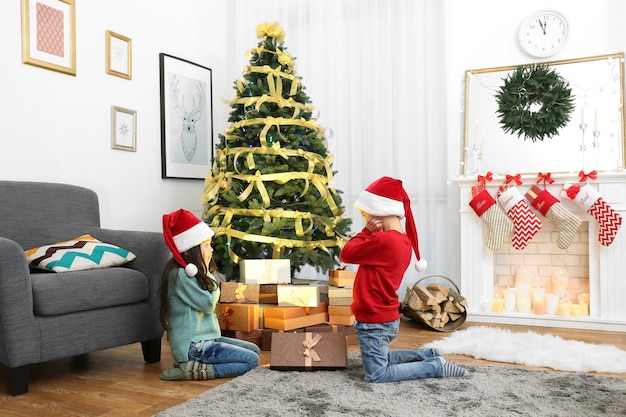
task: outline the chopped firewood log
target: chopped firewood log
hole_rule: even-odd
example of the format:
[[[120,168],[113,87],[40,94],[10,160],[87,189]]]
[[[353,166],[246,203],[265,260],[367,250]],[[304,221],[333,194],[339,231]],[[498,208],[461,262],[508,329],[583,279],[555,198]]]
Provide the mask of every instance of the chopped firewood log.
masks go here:
[[[416,285],[413,289],[413,290],[418,296],[422,301],[428,305],[434,305],[438,304],[436,301],[435,297],[426,288],[422,286]]]
[[[429,325],[434,328],[445,328],[447,324],[456,321],[463,317],[467,306],[467,300],[457,292],[439,284],[431,284],[426,287],[419,285],[415,285],[407,288],[406,296],[402,304],[402,308],[407,317],[418,318]]]
[[[431,284],[427,286],[427,289],[431,291],[438,291],[444,295],[447,298],[449,294],[450,290],[449,288],[441,284]]]

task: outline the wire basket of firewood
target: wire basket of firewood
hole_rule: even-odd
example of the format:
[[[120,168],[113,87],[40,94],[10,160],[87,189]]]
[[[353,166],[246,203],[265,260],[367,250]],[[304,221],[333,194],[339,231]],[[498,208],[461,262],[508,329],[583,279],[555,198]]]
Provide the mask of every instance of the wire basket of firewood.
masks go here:
[[[459,289],[453,281],[443,275],[429,275],[420,279],[411,287],[407,287],[405,298],[401,303],[400,310],[403,315],[424,324],[434,330],[444,332],[456,331],[465,321],[467,316],[467,301],[460,293]]]

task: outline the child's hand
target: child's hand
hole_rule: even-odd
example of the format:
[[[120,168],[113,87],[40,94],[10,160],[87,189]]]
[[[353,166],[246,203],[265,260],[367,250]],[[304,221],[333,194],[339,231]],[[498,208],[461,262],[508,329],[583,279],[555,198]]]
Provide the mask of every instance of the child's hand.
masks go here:
[[[383,223],[381,218],[379,217],[371,216],[373,217],[369,217],[366,223],[366,228],[371,232],[375,232],[383,230]]]

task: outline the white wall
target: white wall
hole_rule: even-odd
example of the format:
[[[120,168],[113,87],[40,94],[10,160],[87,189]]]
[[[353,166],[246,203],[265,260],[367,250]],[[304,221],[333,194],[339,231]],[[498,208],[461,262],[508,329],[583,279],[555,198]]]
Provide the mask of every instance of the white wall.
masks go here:
[[[228,43],[225,1],[155,0],[149,2],[120,0],[92,1],[76,0],[76,30],[77,76],[72,76],[22,63],[20,0],[0,2],[0,50],[3,85],[0,95],[2,114],[0,118],[0,179],[65,182],[93,188],[100,196],[102,227],[161,231],[161,214],[183,207],[196,212],[201,211],[200,195],[203,188],[203,180],[161,179],[160,162],[159,52],[164,52],[213,69],[214,135],[227,126],[227,110],[219,98],[232,96],[232,81],[236,77],[226,61],[231,55]],[[105,74],[105,30],[110,30],[132,38],[132,81]],[[111,149],[111,105],[137,110],[137,153]]]

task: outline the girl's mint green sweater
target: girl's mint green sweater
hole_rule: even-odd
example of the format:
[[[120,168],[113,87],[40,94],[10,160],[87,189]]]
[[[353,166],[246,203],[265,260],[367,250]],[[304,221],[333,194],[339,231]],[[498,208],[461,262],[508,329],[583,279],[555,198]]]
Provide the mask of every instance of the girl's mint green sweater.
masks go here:
[[[171,273],[168,290],[169,312],[168,322],[169,326],[168,334],[173,360],[180,363],[188,361],[188,351],[191,342],[197,342],[203,340],[211,340],[218,339],[221,335],[220,328],[215,308],[220,296],[219,288],[212,292],[202,289],[195,278],[186,276],[184,268],[179,268]]]

